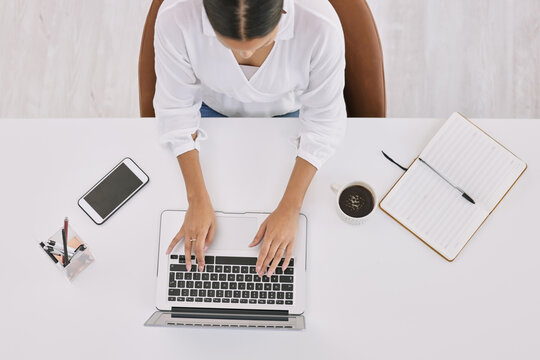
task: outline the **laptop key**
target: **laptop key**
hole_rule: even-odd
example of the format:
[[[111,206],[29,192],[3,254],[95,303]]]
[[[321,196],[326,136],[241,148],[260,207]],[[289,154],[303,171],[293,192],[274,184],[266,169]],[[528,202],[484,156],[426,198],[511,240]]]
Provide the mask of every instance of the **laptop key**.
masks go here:
[[[258,300],[258,304],[266,304],[266,300]]]
[[[170,272],[169,275],[169,281],[174,281],[175,279],[175,274],[174,272]]]
[[[248,299],[242,298],[241,300],[240,298],[240,303],[244,304],[248,303]]]
[[[222,303],[230,303],[230,299],[226,298],[224,298],[223,300],[222,298]]]
[[[257,261],[257,257],[240,257],[220,256],[216,256],[216,264],[233,265],[255,265]]]
[[[245,275],[245,280],[246,282],[250,282],[253,281],[253,275]]]
[[[257,282],[261,282],[261,277],[257,275],[254,275],[254,281]]]
[[[280,284],[273,284],[272,286],[272,290],[277,291],[281,290],[280,289]]]
[[[214,256],[205,256],[205,263],[208,264],[214,264],[215,259]]]
[[[198,293],[199,292],[195,289],[191,289],[193,290],[190,290],[190,295],[188,296],[195,297],[196,297]]]
[[[254,283],[247,283],[247,289],[250,290],[254,290]]]
[[[285,303],[287,305],[293,305],[293,301],[289,300],[286,300]]]
[[[185,273],[184,278],[186,280],[192,280],[193,278],[193,274],[191,273]]]
[[[194,302],[194,298],[190,297],[189,297],[185,299],[187,300],[185,301],[190,302]]]
[[[265,285],[264,283],[264,290],[266,291],[271,290],[272,285],[270,283],[266,283]]]
[[[225,297],[228,298],[232,297],[233,294],[231,290],[226,290],[225,293]]]
[[[230,282],[229,285],[229,289],[234,290],[237,288],[237,283],[233,282]]]
[[[250,296],[252,298],[258,298],[258,292],[256,291],[251,291]]]
[[[276,297],[276,293],[272,291],[268,292],[268,298],[271,299],[275,299]]]
[[[178,301],[182,302],[185,301],[185,297],[178,297],[177,300]]]
[[[267,300],[267,304],[271,305],[275,304],[275,300]]]
[[[177,287],[180,288],[184,288],[185,286],[185,281],[183,280],[181,280],[177,282]]]
[[[235,281],[236,276],[234,274],[230,274],[227,276],[227,280],[230,281]]]
[[[279,275],[283,274],[282,268],[280,266],[276,268],[275,274]]]
[[[184,265],[176,264],[171,264],[170,267],[170,271],[185,271],[185,267]]]
[[[198,292],[198,296],[201,297],[206,297],[206,290],[199,290]]]
[[[212,299],[207,297],[208,298],[204,298],[204,302],[212,302]]]
[[[194,282],[192,281],[186,281],[186,288],[193,288],[194,286]]]
[[[215,295],[215,290],[208,290],[207,292],[207,296],[210,297],[214,297]]]
[[[216,303],[221,303],[221,299],[219,298],[213,298],[213,302]]]
[[[206,271],[209,272],[214,272],[214,266],[212,265],[207,265],[206,267]]]
[[[283,283],[293,283],[293,276],[289,276],[283,275],[281,276],[280,277],[280,282]]]
[[[215,267],[215,271],[216,273],[220,273],[223,272],[223,266],[219,265],[216,265]]]
[[[285,293],[283,292],[278,292],[277,294],[277,298],[280,299],[284,299],[285,295]]]
[[[290,266],[284,271],[284,274],[290,275],[294,274],[294,268]]]
[[[177,299],[174,297],[168,297],[168,301],[174,301]]]
[[[268,276],[264,275],[263,274],[262,281],[265,282],[269,282],[270,280],[270,278]]]
[[[228,289],[228,283],[226,282],[222,282],[220,288],[223,289]]]
[[[193,274],[193,280],[201,280],[201,273],[196,272],[196,273]]]
[[[236,291],[233,292],[233,294],[234,298],[240,298],[241,296],[241,291],[236,290]]]
[[[231,303],[239,303],[239,299],[235,298],[233,298],[232,300],[231,298]]]
[[[218,282],[212,282],[212,289],[219,289],[220,285],[220,283]]]
[[[182,289],[181,294],[183,296],[189,296],[189,290],[187,289]]]
[[[173,259],[178,259],[178,255],[170,255],[170,258]]]
[[[262,299],[266,299],[267,297],[267,292],[263,291],[259,293],[259,297]]]
[[[169,289],[168,293],[170,297],[171,296],[179,296],[180,294],[180,290],[178,289]]]
[[[254,266],[250,266],[249,272],[252,274],[255,274],[256,272],[256,267]]]
[[[218,279],[218,274],[214,273],[213,272],[210,276],[210,279],[213,281],[217,281]]]
[[[227,279],[227,278],[226,274],[219,274],[219,281],[226,281]]]
[[[257,290],[261,290],[263,289],[263,285],[262,283],[259,283],[255,284],[255,289]]]
[[[286,299],[293,299],[293,293],[291,292],[286,292]]]
[[[203,284],[203,288],[206,289],[210,289],[211,287],[211,282],[207,281],[206,280]]]
[[[233,266],[232,268],[232,272],[235,273],[240,273],[240,267],[238,266]]]
[[[244,281],[244,275],[242,274],[237,274],[236,277],[236,281]]]
[[[248,273],[249,271],[249,270],[248,266],[241,266],[241,273],[244,274]]]
[[[277,275],[272,275],[271,278],[271,282],[278,282],[279,279]]]
[[[238,289],[240,290],[244,290],[246,288],[246,284],[244,283],[238,283]]]
[[[176,287],[177,284],[175,280],[171,280],[173,281],[169,281],[169,287],[172,288],[176,288]]]
[[[249,304],[256,304],[257,302],[257,300],[255,299],[249,299]]]
[[[195,302],[203,302],[203,298],[195,298]]]
[[[216,290],[216,297],[222,298],[224,295],[224,291],[222,290]]]
[[[185,277],[183,275],[185,274],[181,272],[177,272],[176,275],[176,280],[181,280]]]
[[[248,291],[242,291],[242,298],[249,298],[250,292]]]
[[[284,291],[293,291],[293,285],[291,284],[282,284],[281,286],[281,290]]]
[[[278,305],[283,305],[284,303],[284,301],[282,300],[277,300],[276,303]]]
[[[203,285],[202,281],[196,281],[195,284],[195,288],[199,289],[203,287]]]
[[[231,271],[231,266],[227,266],[229,265],[225,266],[224,267],[224,272],[226,273],[230,273]]]
[[[205,281],[208,280],[209,280],[210,275],[207,273],[203,273],[201,279]]]

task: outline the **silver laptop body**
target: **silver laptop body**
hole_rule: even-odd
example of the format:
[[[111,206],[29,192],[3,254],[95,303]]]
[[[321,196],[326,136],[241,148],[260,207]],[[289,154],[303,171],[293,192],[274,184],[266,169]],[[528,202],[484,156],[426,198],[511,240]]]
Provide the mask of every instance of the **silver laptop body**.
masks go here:
[[[292,261],[293,265],[284,271],[278,267],[275,274],[270,278],[264,276],[260,279],[254,271],[255,262],[261,245],[254,248],[248,247],[268,213],[230,213],[216,212],[216,231],[213,243],[205,254],[206,264],[204,272],[196,271],[196,260],[192,253],[192,272],[187,272],[185,268],[184,243],[180,242],[169,256],[165,251],[183,223],[185,211],[166,210],[161,215],[157,273],[156,300],[157,311],[146,321],[145,326],[181,326],[298,329],[304,329],[305,289],[306,264],[307,220],[306,215],[300,214],[298,222],[298,229]]]

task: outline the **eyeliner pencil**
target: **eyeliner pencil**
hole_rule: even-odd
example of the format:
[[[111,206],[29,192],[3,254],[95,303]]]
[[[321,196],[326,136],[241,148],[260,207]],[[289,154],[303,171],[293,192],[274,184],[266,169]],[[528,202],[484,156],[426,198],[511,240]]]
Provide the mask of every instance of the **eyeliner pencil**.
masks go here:
[[[64,252],[64,256],[63,263],[64,267],[67,266],[68,261],[67,260],[67,253],[68,255],[67,245],[66,234],[65,229],[62,229],[62,236]]]
[[[461,189],[453,184],[447,179],[443,176],[426,162],[421,158],[418,158],[418,160],[424,164],[450,185],[461,193],[463,198],[464,198],[468,201],[473,204],[475,204],[475,201],[467,194]]]

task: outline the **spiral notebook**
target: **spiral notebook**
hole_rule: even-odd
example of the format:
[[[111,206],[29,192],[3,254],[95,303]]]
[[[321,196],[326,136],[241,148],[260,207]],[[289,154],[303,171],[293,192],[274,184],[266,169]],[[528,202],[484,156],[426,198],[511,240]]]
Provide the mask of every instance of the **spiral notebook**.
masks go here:
[[[379,205],[381,209],[450,262],[453,261],[527,168],[525,163],[459,113],[454,113],[432,139],[418,157],[423,160],[450,182],[462,189],[474,200],[474,204],[462,197],[460,192],[417,158],[381,201]]]

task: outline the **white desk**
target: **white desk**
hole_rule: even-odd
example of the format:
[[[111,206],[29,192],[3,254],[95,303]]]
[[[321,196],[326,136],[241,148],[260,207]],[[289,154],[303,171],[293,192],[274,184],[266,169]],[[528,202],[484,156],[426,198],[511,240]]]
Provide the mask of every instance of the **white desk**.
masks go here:
[[[308,192],[303,209],[309,220],[307,329],[301,332],[187,328],[170,329],[142,327],[153,311],[159,216],[163,209],[186,209],[185,191],[176,159],[157,144],[155,121],[150,119],[5,119],[0,121],[1,209],[3,258],[0,262],[0,359],[59,358],[65,352],[80,359],[153,358],[287,359],[291,358],[334,359],[539,359],[540,324],[540,239],[538,232],[540,189],[540,120],[474,120],[479,125],[529,164],[529,169],[455,261],[450,264],[380,211],[365,225],[353,226],[343,223],[336,214],[330,184],[360,179],[371,183],[382,197],[402,172],[382,157],[381,148],[408,165],[443,123],[443,119],[350,119],[346,142],[316,176]],[[206,183],[216,211],[272,211],[280,199],[293,166],[295,150],[287,141],[297,127],[296,119],[203,119],[202,125],[210,134],[200,153]],[[96,226],[77,206],[77,199],[122,157],[131,156],[151,177],[150,183],[103,226]],[[70,284],[36,244],[60,228],[65,215],[83,239],[87,241],[97,260],[80,277]]]

